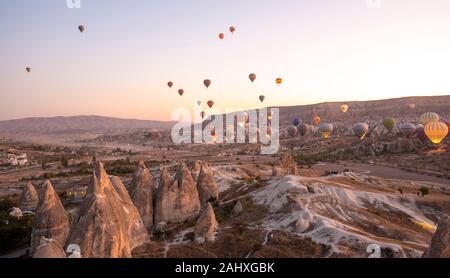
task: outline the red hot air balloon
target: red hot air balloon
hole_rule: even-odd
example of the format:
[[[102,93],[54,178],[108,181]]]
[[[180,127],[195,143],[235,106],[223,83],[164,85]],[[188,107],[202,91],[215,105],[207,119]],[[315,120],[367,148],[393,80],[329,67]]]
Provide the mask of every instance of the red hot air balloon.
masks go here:
[[[230,32],[234,34],[234,33],[236,30],[237,29],[233,26],[232,26],[229,28]]]
[[[178,93],[181,97],[182,95],[183,97],[184,91],[183,89],[179,89],[178,92]]]
[[[210,107],[208,108],[212,108],[214,105],[214,101],[211,100],[207,102],[207,105]]]
[[[220,32],[219,37],[222,41],[223,40],[225,36],[222,32],[221,34]]]
[[[167,83],[168,87],[171,88],[173,87],[174,83],[171,81]]]
[[[203,81],[205,82],[203,82],[206,88],[209,88],[212,82],[210,81],[212,80],[207,79],[205,80]]]

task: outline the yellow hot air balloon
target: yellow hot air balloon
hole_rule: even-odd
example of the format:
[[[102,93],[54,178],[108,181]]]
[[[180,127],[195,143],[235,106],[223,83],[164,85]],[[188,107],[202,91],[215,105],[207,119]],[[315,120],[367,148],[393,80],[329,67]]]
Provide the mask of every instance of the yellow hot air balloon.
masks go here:
[[[420,116],[420,123],[422,123],[425,127],[428,123],[435,122],[439,122],[440,120],[440,119],[439,115],[433,112],[426,112]]]
[[[424,131],[426,135],[430,140],[432,142],[435,144],[439,144],[440,143],[445,139],[448,134],[449,130],[447,125],[445,123],[441,122],[429,122],[425,127]]]
[[[349,107],[349,106],[345,104],[341,106],[341,110],[344,114],[345,113],[348,111]]]
[[[283,79],[282,78],[278,78],[277,77],[276,82],[277,85],[281,85],[283,83]]]
[[[319,127],[319,131],[322,135],[322,137],[326,139],[330,137],[332,132],[333,132],[334,128],[332,124],[321,124]]]

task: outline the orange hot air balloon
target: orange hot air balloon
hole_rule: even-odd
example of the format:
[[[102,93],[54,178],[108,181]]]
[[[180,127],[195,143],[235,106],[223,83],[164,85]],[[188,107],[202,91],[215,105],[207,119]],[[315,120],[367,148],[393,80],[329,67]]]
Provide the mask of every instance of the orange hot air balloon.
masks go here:
[[[201,118],[204,119],[206,115],[206,112],[204,111],[203,110],[200,114]]]
[[[341,107],[341,111],[344,113],[346,113],[348,111],[349,107],[349,106],[345,104],[346,105],[342,105]]]
[[[233,26],[232,26],[229,28],[230,32],[234,34],[234,33],[236,30],[237,29]]]
[[[182,95],[183,97],[184,91],[183,89],[179,89],[178,92],[178,93],[181,97]]]
[[[313,119],[314,126],[315,124],[316,126],[320,124],[321,120],[322,119],[318,116],[315,116]]]
[[[249,75],[249,79],[250,79],[252,83],[256,80],[256,74],[252,73]]]
[[[210,81],[212,80],[207,79],[205,80],[203,81],[205,82],[203,82],[207,89],[208,88],[209,88],[212,82]]]
[[[173,87],[174,83],[171,81],[167,83],[168,87],[171,88]]]
[[[222,41],[223,40],[225,36],[222,32],[221,34],[220,32],[219,37]]]
[[[214,105],[214,101],[211,100],[207,102],[207,105],[210,107],[208,108],[212,108]]]
[[[449,130],[448,126],[445,123],[441,122],[429,122],[425,127],[424,131],[426,135],[430,140],[432,142],[435,144],[439,144],[440,143],[445,139],[448,134]]]
[[[278,78],[277,77],[276,82],[277,85],[281,85],[283,83],[283,79],[282,78]]]
[[[81,25],[79,25],[78,28],[81,33],[83,33],[85,30],[85,26]]]

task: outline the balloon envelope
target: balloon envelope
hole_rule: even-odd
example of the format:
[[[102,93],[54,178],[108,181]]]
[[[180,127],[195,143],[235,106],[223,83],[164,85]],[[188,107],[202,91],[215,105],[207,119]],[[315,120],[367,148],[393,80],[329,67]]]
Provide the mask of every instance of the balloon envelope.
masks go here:
[[[410,109],[415,109],[416,105],[414,104],[410,104],[408,105]]]
[[[236,30],[237,29],[233,26],[232,25],[229,29],[231,33],[234,33]]]
[[[283,83],[283,79],[281,78],[277,78],[276,80],[276,84],[281,85]]]
[[[365,123],[358,123],[353,126],[352,129],[356,137],[357,136],[361,141],[366,136],[368,131],[369,131],[369,126]]]
[[[329,138],[334,129],[332,124],[328,124],[324,123],[319,126],[319,131],[322,135],[323,138]]]
[[[391,118],[385,118],[383,121],[383,123],[384,127],[390,131],[392,131],[395,125],[395,119]]]
[[[219,37],[222,41],[223,40],[225,36],[222,32],[221,34],[220,32]]]
[[[85,27],[83,25],[79,25],[79,27],[78,28],[81,33],[83,33],[85,31]]]
[[[342,105],[341,107],[341,111],[344,113],[346,113],[348,111],[349,107],[348,105]]]
[[[287,131],[289,136],[290,137],[292,138],[296,136],[298,130],[297,129],[295,126],[290,126]]]
[[[178,93],[181,97],[182,95],[183,97],[184,91],[183,89],[179,89],[178,92]]]
[[[31,72],[31,68],[29,67],[27,67],[26,70],[27,72]]]
[[[207,102],[207,104],[211,109],[214,105],[214,101],[211,100]]]
[[[416,130],[416,126],[414,124],[410,123],[402,123],[404,124],[400,124],[399,127],[400,132],[406,137],[409,137],[415,134]]]
[[[203,81],[205,82],[203,82],[207,89],[208,88],[209,88],[211,84],[211,80],[207,79],[205,80]]]
[[[265,98],[265,97],[266,96],[262,95],[258,97],[260,98],[258,99],[262,102],[260,103],[264,102]]]
[[[445,123],[441,122],[430,122],[425,126],[424,131],[426,135],[430,140],[432,142],[435,144],[439,144],[440,143],[447,137],[449,130],[448,126]]]
[[[174,84],[172,81],[169,81],[167,84],[169,88],[172,88]]]
[[[254,82],[256,79],[256,74],[252,73],[249,75],[249,79],[252,81],[250,82]]]
[[[425,126],[429,123],[432,122],[439,122],[440,120],[440,119],[439,115],[433,112],[427,112],[423,114],[420,117],[419,121]]]
[[[296,127],[300,125],[301,121],[302,120],[298,117],[295,117],[292,121],[293,126],[297,126]]]
[[[316,126],[320,124],[321,120],[322,119],[318,116],[315,116],[313,119],[314,126],[315,124]]]
[[[310,126],[308,124],[304,123],[298,126],[298,131],[301,136],[304,136],[308,134],[310,130]]]

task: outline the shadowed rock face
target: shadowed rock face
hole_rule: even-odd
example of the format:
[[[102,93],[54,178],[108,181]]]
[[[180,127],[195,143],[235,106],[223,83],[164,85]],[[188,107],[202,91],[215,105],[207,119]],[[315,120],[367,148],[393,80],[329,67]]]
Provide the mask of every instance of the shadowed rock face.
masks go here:
[[[423,257],[426,258],[450,258],[450,216],[444,216],[439,222],[437,230],[435,234],[432,239],[431,244],[429,248],[425,253]]]
[[[181,164],[177,173],[173,181],[170,183],[170,176],[166,169],[164,169],[161,175],[161,179],[158,191],[156,203],[155,218],[156,223],[164,222],[169,223],[178,223],[191,218],[197,216],[200,210],[200,203],[197,188],[188,168],[183,164]]]
[[[216,234],[218,230],[218,224],[216,220],[214,211],[210,203],[207,203],[203,208],[200,216],[197,221],[194,232],[195,236],[195,242],[201,244],[205,242],[214,242],[216,238]]]
[[[36,249],[40,244],[43,237],[56,240],[61,246],[65,245],[70,228],[69,224],[69,220],[65,210],[59,198],[58,194],[54,191],[53,187],[49,181],[46,181],[39,192],[39,200],[35,216],[33,222],[33,226],[31,238],[31,243],[30,254],[33,255]]]
[[[68,243],[80,245],[82,258],[130,258],[132,249],[145,242],[148,238],[148,234],[136,208],[134,206],[121,180],[117,178],[113,178],[113,183],[108,177],[105,171],[102,163],[99,163],[91,179],[88,191],[88,195],[82,205],[79,216],[71,232]]]
[[[209,168],[207,163],[206,162],[202,164],[202,165],[199,177],[197,183],[197,188],[201,204],[203,205],[210,201],[212,201],[217,200],[219,196],[218,189],[215,179],[210,169]]]
[[[37,207],[39,197],[37,192],[34,187],[31,183],[28,183],[24,188],[21,196],[20,205],[20,209],[23,211],[35,211]]]
[[[51,259],[62,258],[67,258],[66,254],[61,246],[57,241],[52,239],[42,238],[41,240],[41,244],[37,247],[36,251],[33,256],[33,258]]]
[[[132,200],[134,204],[137,208],[142,219],[147,229],[151,229],[153,225],[153,191],[154,189],[153,178],[145,165],[145,163],[141,161],[138,166],[133,178],[130,189],[130,195]]]

